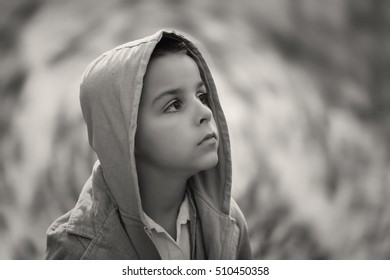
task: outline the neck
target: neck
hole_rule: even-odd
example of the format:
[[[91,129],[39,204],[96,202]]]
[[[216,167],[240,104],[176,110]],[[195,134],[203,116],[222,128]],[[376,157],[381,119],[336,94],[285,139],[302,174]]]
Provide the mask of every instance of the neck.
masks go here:
[[[178,212],[186,191],[186,183],[189,176],[187,176],[178,172],[171,172],[168,170],[162,170],[149,165],[144,165],[141,163],[137,163],[138,177],[143,211],[157,223],[164,224],[164,220],[176,219]]]

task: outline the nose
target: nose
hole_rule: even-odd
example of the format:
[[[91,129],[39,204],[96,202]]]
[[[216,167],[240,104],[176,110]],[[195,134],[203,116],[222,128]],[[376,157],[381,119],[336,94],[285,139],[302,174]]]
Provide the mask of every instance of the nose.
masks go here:
[[[199,125],[210,122],[212,118],[212,112],[210,108],[205,104],[201,102],[198,100],[196,111],[196,124]]]

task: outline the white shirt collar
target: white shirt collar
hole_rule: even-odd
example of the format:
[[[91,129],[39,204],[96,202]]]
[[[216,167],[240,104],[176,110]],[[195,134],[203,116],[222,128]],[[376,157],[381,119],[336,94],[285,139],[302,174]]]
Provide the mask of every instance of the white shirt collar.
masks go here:
[[[180,231],[180,226],[187,223],[190,219],[190,213],[189,200],[187,194],[186,194],[184,199],[179,209],[179,211],[176,222],[176,226],[179,231]],[[148,225],[151,230],[153,229],[157,232],[161,233],[162,232],[166,232],[164,228],[162,227],[151,218],[144,212],[143,213],[145,217],[145,218]],[[179,236],[179,232],[177,232],[177,236]]]

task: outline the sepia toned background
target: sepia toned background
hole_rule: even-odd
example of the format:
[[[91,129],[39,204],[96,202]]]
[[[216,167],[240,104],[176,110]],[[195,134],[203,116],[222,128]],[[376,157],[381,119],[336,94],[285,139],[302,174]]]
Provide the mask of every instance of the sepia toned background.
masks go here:
[[[54,219],[72,208],[96,158],[88,145],[85,125],[80,110],[78,92],[80,77],[88,63],[103,52],[125,42],[149,35],[164,27],[176,28],[197,38],[208,52],[207,60],[211,65],[230,129],[233,163],[233,193],[247,218],[254,257],[260,259],[390,259],[390,187],[389,183],[390,113],[390,2],[383,0],[242,0],[150,1],[132,0],[51,0],[0,0],[0,259],[43,259],[46,244],[45,235],[47,228]]]

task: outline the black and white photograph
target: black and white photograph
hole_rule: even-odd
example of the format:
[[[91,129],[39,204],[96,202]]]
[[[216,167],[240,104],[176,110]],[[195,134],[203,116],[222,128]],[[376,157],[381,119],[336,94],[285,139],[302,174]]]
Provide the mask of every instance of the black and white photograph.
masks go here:
[[[390,2],[382,0],[240,0],[161,0],[68,0],[0,0],[0,260],[389,260],[390,253]]]

